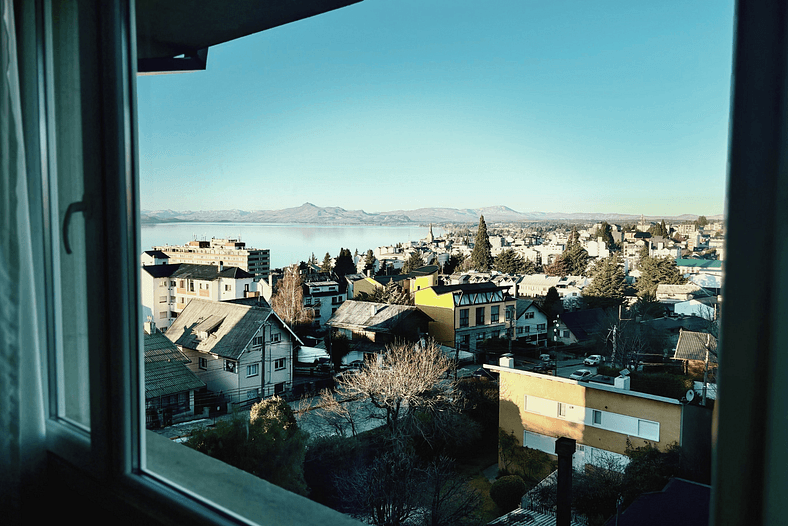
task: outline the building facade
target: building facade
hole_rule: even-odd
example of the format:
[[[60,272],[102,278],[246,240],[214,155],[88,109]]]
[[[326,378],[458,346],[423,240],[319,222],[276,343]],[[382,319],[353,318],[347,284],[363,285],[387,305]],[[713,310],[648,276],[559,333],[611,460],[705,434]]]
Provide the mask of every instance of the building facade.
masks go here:
[[[172,246],[168,245],[152,247],[154,251],[159,251],[167,255],[170,259],[170,263],[183,263],[220,266],[236,266],[252,274],[256,281],[267,278],[270,272],[270,250],[263,249],[246,248],[245,243],[235,239],[223,239],[213,238],[209,241],[191,241],[183,245]]]
[[[499,287],[491,283],[464,284],[436,286],[415,290],[413,303],[434,320],[430,324],[430,336],[443,345],[476,353],[479,344],[488,338],[505,337],[510,329],[515,308],[515,299],[507,294]]]
[[[254,296],[256,283],[253,275],[237,267],[229,267],[189,264],[143,265],[141,272],[142,306],[143,322],[153,320],[160,329],[166,330],[192,299],[199,298],[217,301],[224,301]]]

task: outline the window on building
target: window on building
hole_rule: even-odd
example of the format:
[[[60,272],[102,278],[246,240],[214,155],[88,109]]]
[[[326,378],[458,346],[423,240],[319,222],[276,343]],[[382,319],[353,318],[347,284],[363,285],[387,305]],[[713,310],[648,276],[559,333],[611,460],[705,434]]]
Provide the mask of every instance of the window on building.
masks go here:
[[[558,412],[557,410],[558,417],[566,417],[566,406],[563,402],[558,402],[557,407],[558,405]]]
[[[469,309],[465,308],[466,309],[460,309],[460,318],[459,325],[461,328],[464,327],[469,327]]]
[[[281,370],[285,369],[286,365],[286,361],[285,357],[280,359],[276,359],[274,362],[274,370]]]
[[[506,318],[505,317],[506,321],[510,321],[513,317],[513,313],[514,311],[512,307],[507,305],[505,314]]]
[[[194,286],[194,282],[191,280],[190,279],[188,283],[189,287],[189,291],[192,292],[196,291],[195,290]]]
[[[537,328],[538,331],[545,331],[546,329],[546,324],[537,324],[536,328]]]
[[[159,298],[159,302],[162,303],[166,303],[168,297],[166,296],[160,296]]]
[[[248,365],[247,366],[247,377],[251,377],[256,376],[259,374],[259,364],[250,364]]]
[[[259,390],[260,389],[256,388],[255,389],[247,390],[246,395],[246,399],[249,400],[253,400],[259,398]]]
[[[263,344],[263,336],[255,336],[253,339],[252,345],[256,347],[262,346]]]
[[[232,360],[225,360],[224,363],[224,370],[228,372],[235,373],[236,373],[236,362]]]
[[[273,343],[277,343],[281,341],[281,333],[277,332],[272,332],[271,335],[271,342]]]
[[[476,325],[484,325],[485,321],[484,319],[485,317],[485,307],[477,307],[475,312],[476,316]]]
[[[570,331],[568,330],[563,330],[562,333],[562,338],[570,338]]]
[[[199,357],[198,360],[199,368],[203,370],[207,370],[207,367],[208,363],[207,358],[201,357]]]
[[[601,425],[602,423],[602,412],[598,410],[592,410],[592,423],[595,425]]]
[[[162,319],[166,319],[168,316],[168,311],[162,311],[160,312],[159,313],[159,318]]]
[[[499,319],[499,311],[500,307],[496,305],[497,306],[491,306],[490,321],[492,323],[498,323]]]

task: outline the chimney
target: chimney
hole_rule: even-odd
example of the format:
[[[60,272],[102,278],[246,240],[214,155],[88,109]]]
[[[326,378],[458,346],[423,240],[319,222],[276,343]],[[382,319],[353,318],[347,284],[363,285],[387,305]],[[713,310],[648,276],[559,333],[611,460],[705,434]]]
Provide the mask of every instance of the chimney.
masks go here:
[[[218,264],[219,270],[219,272],[222,272],[223,270],[223,261],[219,261],[219,266]]]
[[[556,453],[558,457],[557,509],[555,526],[570,526],[571,520],[571,513],[572,465],[572,458],[576,448],[576,443],[574,439],[563,437],[556,439]]]
[[[502,355],[499,359],[499,367],[514,368],[514,359],[513,354],[507,353]]]

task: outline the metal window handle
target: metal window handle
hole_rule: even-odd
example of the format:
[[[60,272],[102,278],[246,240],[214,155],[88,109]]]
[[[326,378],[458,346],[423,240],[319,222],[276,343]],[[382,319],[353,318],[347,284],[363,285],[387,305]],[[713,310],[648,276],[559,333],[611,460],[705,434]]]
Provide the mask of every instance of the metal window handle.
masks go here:
[[[72,252],[69,240],[69,225],[72,214],[78,212],[85,213],[87,209],[87,205],[83,197],[83,200],[78,202],[72,202],[67,208],[63,219],[62,236],[63,245],[67,254],[71,254]]]

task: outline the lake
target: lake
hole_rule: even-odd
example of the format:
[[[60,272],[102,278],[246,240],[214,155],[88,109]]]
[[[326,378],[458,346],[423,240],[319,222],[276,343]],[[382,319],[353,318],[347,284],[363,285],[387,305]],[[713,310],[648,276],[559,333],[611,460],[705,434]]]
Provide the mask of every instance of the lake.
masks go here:
[[[271,268],[279,268],[308,259],[313,252],[320,263],[327,252],[336,258],[341,248],[349,248],[352,254],[357,248],[361,255],[368,249],[427,238],[429,228],[424,226],[331,225],[230,223],[158,223],[141,225],[141,250],[148,250],[154,245],[182,245],[193,240],[208,240],[212,238],[239,238],[249,248],[270,249]],[[442,228],[433,226],[434,237],[440,237],[444,232]]]

